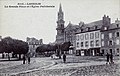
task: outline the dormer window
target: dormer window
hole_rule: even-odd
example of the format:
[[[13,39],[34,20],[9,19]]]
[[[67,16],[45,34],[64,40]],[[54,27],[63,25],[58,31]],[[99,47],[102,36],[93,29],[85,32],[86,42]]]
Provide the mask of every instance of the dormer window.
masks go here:
[[[119,26],[119,24],[115,24],[117,25],[118,28]]]
[[[81,32],[83,32],[83,29],[81,29]]]
[[[95,31],[97,28],[97,26],[95,26]]]
[[[89,31],[90,30],[90,26],[89,28],[88,26],[86,31]]]
[[[104,27],[104,30],[107,30],[107,27]]]

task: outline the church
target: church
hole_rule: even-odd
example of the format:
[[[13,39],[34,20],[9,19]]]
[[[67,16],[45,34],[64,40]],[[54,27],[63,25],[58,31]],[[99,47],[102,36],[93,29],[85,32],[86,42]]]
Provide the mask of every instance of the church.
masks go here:
[[[104,15],[102,18],[102,19],[86,24],[83,22],[81,22],[77,25],[75,25],[70,22],[69,23],[65,28],[64,22],[65,24],[64,17],[64,13],[63,13],[61,4],[60,4],[58,13],[57,28],[56,27],[57,32],[56,39],[56,43],[61,44],[65,42],[71,42],[73,50],[73,53],[77,55],[84,56],[93,56],[106,55],[106,53],[112,53],[114,55],[120,55],[120,20],[116,19],[114,23],[111,23],[111,18],[108,16]]]
[[[64,12],[62,11],[62,7],[60,3],[58,14],[57,26],[56,31],[57,29],[56,42],[57,43],[63,44],[61,43],[65,42],[69,42],[70,41],[72,45],[74,45],[75,37],[75,33],[76,33],[79,28],[80,30],[80,25],[82,24],[78,25],[75,25],[71,24],[71,22],[69,22],[69,24],[65,27],[64,23],[65,25],[64,17]],[[82,23],[82,22],[81,21],[81,23]]]

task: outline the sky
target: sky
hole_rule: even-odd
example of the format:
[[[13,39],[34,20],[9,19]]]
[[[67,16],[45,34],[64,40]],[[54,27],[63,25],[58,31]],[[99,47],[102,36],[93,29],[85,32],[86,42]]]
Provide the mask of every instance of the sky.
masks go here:
[[[37,39],[43,39],[43,43],[47,43],[54,42],[56,38],[56,33],[57,33],[56,29],[57,25],[56,20],[57,22],[57,15],[59,8],[60,3],[61,3],[64,14],[65,25],[66,27],[69,22],[69,21],[73,24],[79,24],[80,21],[84,21],[82,22],[87,23],[93,22],[99,20],[101,20],[104,15],[104,14],[109,15],[113,23],[118,17],[120,20],[120,0],[0,0],[0,35],[3,37],[9,36],[13,38],[22,40],[26,41],[26,37],[34,37]],[[19,3],[41,3],[41,5],[56,6],[52,8],[49,7],[43,8],[5,8],[5,6],[15,6]]]

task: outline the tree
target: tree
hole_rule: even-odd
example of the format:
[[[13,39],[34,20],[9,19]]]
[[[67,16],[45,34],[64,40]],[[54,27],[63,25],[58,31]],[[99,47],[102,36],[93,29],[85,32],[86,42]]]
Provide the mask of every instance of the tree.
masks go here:
[[[54,51],[55,53],[56,47],[55,45],[48,44],[44,44],[42,45],[38,47],[37,46],[36,53],[43,54],[47,56],[50,56]]]
[[[0,52],[3,52],[8,53],[8,59],[9,57],[9,53],[13,52],[15,54],[19,54],[19,59],[21,59],[21,54],[26,54],[27,53],[29,48],[27,43],[21,40],[13,39],[11,37],[7,37],[1,40],[3,41],[1,43],[3,44],[0,44],[1,45],[3,46],[0,48],[1,49]]]
[[[71,44],[70,42],[64,42],[61,47],[61,50],[64,51],[69,51],[69,48]]]
[[[44,54],[44,52],[47,52],[48,48],[47,50],[47,45],[45,44],[40,45],[39,47],[37,47],[36,51],[37,53]]]

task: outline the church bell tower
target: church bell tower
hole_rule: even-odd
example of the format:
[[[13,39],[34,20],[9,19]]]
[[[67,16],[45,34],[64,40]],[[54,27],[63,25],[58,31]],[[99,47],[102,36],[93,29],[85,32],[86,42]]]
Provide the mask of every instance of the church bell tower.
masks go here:
[[[64,41],[64,22],[65,24],[64,17],[64,13],[63,13],[61,4],[60,3],[58,15],[57,26],[56,31],[57,29],[56,42],[59,43],[63,43]]]

